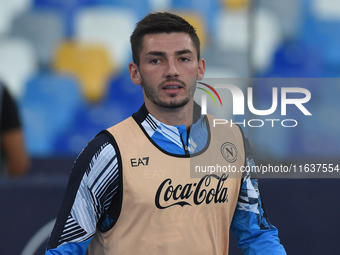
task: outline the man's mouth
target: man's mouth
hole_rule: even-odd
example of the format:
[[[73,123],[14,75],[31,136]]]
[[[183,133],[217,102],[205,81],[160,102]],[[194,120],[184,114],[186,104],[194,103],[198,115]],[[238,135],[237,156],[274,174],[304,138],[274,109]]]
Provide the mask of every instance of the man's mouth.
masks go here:
[[[169,85],[167,86],[166,86],[162,89],[178,89],[182,87],[178,85]]]

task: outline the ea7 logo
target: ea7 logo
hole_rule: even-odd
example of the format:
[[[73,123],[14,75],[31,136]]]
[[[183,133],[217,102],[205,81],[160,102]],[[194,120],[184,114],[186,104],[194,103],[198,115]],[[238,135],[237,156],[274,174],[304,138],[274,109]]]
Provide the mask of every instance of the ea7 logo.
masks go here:
[[[145,157],[141,158],[132,158],[130,159],[131,163],[132,168],[133,167],[137,167],[141,165],[144,166],[148,165],[149,161],[149,157]]]

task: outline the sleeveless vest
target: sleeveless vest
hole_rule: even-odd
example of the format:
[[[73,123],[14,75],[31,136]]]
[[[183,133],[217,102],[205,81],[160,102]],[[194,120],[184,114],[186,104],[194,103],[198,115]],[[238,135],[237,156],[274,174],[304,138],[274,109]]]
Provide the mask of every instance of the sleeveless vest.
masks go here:
[[[120,214],[115,224],[110,230],[103,232],[97,230],[89,246],[89,254],[99,255],[104,254],[118,255],[123,254],[143,255],[160,254],[164,255],[185,254],[219,255],[228,253],[229,230],[238,198],[241,182],[241,173],[231,174],[216,171],[232,166],[238,169],[244,165],[245,157],[242,133],[237,126],[230,127],[226,125],[214,127],[210,124],[208,130],[210,134],[206,148],[199,153],[188,156],[171,154],[162,150],[145,134],[134,119],[131,117],[107,130],[112,134],[119,151],[117,156],[120,156],[122,173],[122,201]]]

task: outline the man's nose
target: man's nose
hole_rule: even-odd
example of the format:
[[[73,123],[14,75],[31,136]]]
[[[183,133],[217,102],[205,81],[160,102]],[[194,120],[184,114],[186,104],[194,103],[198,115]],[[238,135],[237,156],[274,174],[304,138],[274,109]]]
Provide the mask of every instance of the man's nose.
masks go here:
[[[166,77],[170,78],[177,77],[179,76],[179,72],[178,67],[175,60],[169,60],[167,64],[166,71]]]

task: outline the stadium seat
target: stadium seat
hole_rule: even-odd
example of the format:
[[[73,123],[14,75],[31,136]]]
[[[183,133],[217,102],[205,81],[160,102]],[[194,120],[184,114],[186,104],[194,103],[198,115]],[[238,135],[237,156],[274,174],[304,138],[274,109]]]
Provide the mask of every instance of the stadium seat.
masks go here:
[[[238,10],[243,9],[249,7],[250,3],[250,0],[222,0],[222,2],[226,8],[230,9],[231,10]]]
[[[207,38],[208,40],[207,30],[204,19],[199,13],[187,11],[171,11],[179,15],[189,22],[196,30],[196,32],[200,40],[201,46],[201,51],[204,51],[208,43]]]
[[[254,21],[251,28],[249,25],[247,13],[246,11],[240,11],[222,10],[219,14],[217,21],[217,37],[215,38],[218,48],[223,50],[227,49],[242,52],[249,52],[250,48],[252,51],[252,61],[255,70],[263,70],[268,68],[271,63],[273,53],[281,42],[282,38],[282,34],[277,19],[270,12],[263,8],[256,8],[254,15]],[[254,38],[249,38],[250,33],[254,35]]]
[[[84,103],[76,80],[70,76],[61,75],[50,73],[39,73],[28,81],[22,98],[19,103],[21,111],[23,124],[26,141],[29,153],[33,156],[53,156],[54,152],[53,143],[60,133],[69,127],[74,117],[76,110]]]
[[[324,1],[316,0],[310,1],[304,0],[300,0],[303,7],[303,20],[298,39],[303,43],[312,48],[320,56],[320,60],[330,76],[328,77],[335,77],[339,76],[340,56],[339,46],[340,40],[339,32],[340,20],[340,9],[337,1],[329,0],[322,0]]]
[[[216,32],[216,19],[217,13],[221,6],[220,1],[218,0],[208,0],[210,1],[202,0],[185,0],[187,1],[179,0],[170,0],[170,10],[177,12],[191,12],[196,13],[205,27],[205,33],[211,36],[214,36]]]
[[[294,78],[301,77],[323,77],[325,72],[321,62],[321,57],[318,52],[311,47],[302,42],[294,41],[283,43],[278,47],[274,54],[271,68],[265,72],[260,76],[265,77],[290,77]]]
[[[171,0],[148,0],[148,1],[150,5],[150,12],[163,11],[171,9],[170,7],[171,5]]]
[[[107,99],[108,103],[115,104],[117,105],[116,111],[121,113],[122,118],[115,118],[114,121],[120,121],[128,117],[133,113],[137,111],[144,102],[143,96],[142,89],[140,85],[136,85],[131,81],[129,73],[127,69],[125,69],[112,78],[109,82],[108,85]]]
[[[23,39],[9,37],[5,37],[0,39],[0,80],[7,84],[10,91],[15,98],[20,98],[26,83],[30,76],[34,74],[38,69],[38,62],[33,48],[30,43]]]
[[[55,140],[54,147],[54,151],[58,154],[74,155],[78,154],[91,139],[102,130],[114,125],[130,116],[139,109],[144,102],[141,87],[132,83],[130,79],[129,73],[126,71],[117,74],[110,80],[107,95],[104,99],[93,104],[87,103],[78,108],[72,122],[66,130]]]
[[[32,2],[32,7],[35,9],[48,9],[53,10],[58,12],[63,16],[64,24],[65,36],[68,38],[72,38],[74,35],[74,18],[77,11],[84,6],[92,5],[97,1],[95,0],[56,0],[31,0]]]
[[[110,58],[108,51],[101,45],[72,42],[63,42],[57,49],[53,65],[54,69],[59,72],[73,74],[79,80],[82,92],[85,98],[90,101],[97,101],[103,98],[106,90],[107,81],[114,69],[114,66]]]
[[[311,10],[317,19],[323,20],[327,20],[340,21],[340,6],[338,1],[336,0],[315,0],[311,1]]]
[[[33,46],[41,68],[48,68],[52,61],[53,55],[57,46],[63,40],[64,36],[64,28],[63,24],[62,17],[58,12],[50,10],[44,9],[40,9],[38,10],[33,10],[23,13],[15,18],[12,25],[11,31],[11,35],[19,38],[23,38],[30,42],[32,46]]]
[[[217,31],[216,36],[214,40],[218,49],[215,50],[224,49],[243,51],[243,52],[247,51],[248,43],[248,35],[247,12],[233,12],[229,10],[223,9],[218,13],[217,18],[216,27]]]
[[[10,29],[11,23],[14,17],[18,15],[22,12],[26,10],[30,7],[30,0],[12,0],[10,1],[0,1],[0,35],[4,35],[8,33]]]
[[[291,40],[296,39],[299,35],[301,27],[303,20],[305,8],[304,8],[301,0],[286,0],[284,1],[259,1],[258,4],[262,8],[264,8],[272,13],[276,17],[279,22],[278,23],[285,39],[286,40]]]
[[[258,8],[255,13],[255,17],[254,36],[256,37],[251,40],[253,44],[253,63],[255,70],[264,70],[269,68],[271,64],[273,55],[278,46],[280,45],[283,39],[282,32],[279,25],[278,21],[274,14],[264,8]]]
[[[207,64],[205,75],[205,77],[210,76],[209,78],[235,78],[248,77],[249,75],[247,68],[248,66],[248,56],[245,51],[222,49],[217,50],[211,47],[203,54],[203,58],[206,60]]]
[[[131,52],[129,39],[137,21],[136,15],[132,10],[112,7],[86,7],[79,10],[75,18],[75,40],[81,42],[101,44],[109,50],[112,62],[116,63],[118,68],[122,67],[126,68],[126,65],[131,58]]]
[[[311,47],[320,54],[322,63],[327,67],[330,71],[335,70],[339,73],[340,59],[340,53],[339,49],[340,39],[339,30],[340,24],[340,20],[332,20],[319,19],[314,17],[310,17],[304,26],[301,35],[301,41]]]
[[[118,103],[109,102],[104,100],[96,103],[97,104],[86,104],[78,109],[71,124],[56,137],[55,136],[52,144],[55,155],[77,155],[86,145],[93,138],[101,131],[119,122],[118,120],[123,120],[125,115],[121,110],[127,110]]]
[[[139,20],[141,19],[151,11],[151,5],[149,0],[137,0],[139,1],[133,0],[94,0],[94,4],[91,6],[98,7],[112,8],[117,8],[128,9],[134,12],[136,18]]]

